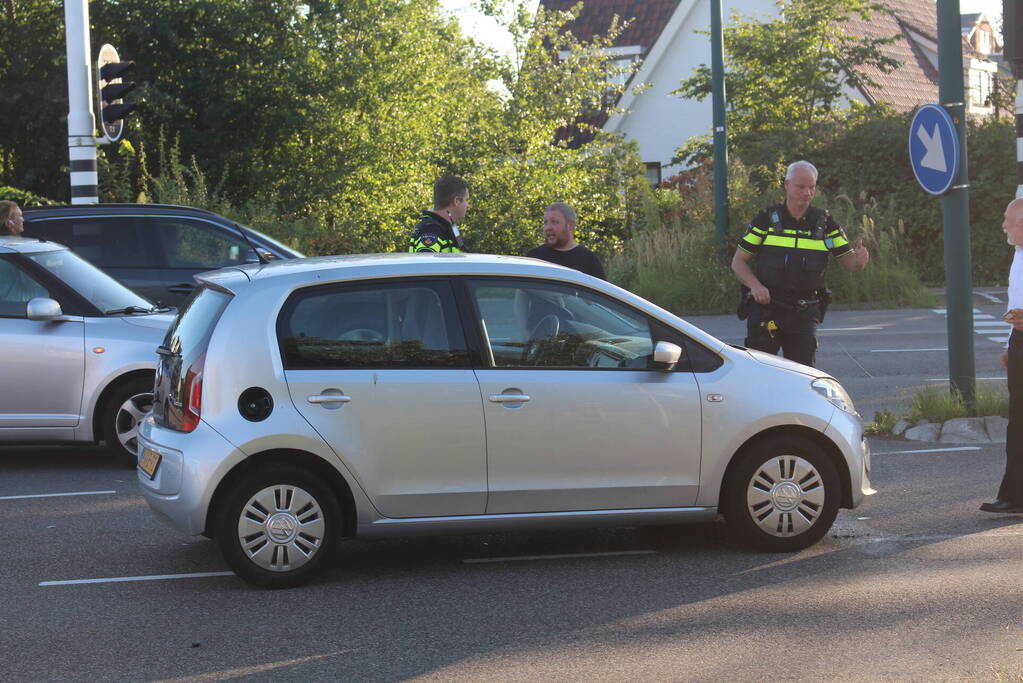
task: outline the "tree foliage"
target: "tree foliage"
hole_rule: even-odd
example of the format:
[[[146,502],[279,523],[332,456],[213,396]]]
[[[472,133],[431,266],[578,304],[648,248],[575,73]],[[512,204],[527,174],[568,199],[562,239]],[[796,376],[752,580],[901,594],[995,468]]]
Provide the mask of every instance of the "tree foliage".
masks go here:
[[[558,131],[592,110],[608,96],[606,47],[615,35],[588,45],[561,31],[573,12],[531,12],[522,0],[484,0],[484,9],[504,18],[516,39],[516,55],[507,59],[478,44],[441,10],[436,0],[91,0],[92,44],[113,43],[123,58],[135,60],[140,108],[127,120],[129,147],[109,145],[100,151],[102,200],[138,198],[161,170],[177,168],[159,155],[173,152],[188,171],[181,178],[208,178],[218,206],[259,207],[268,215],[314,220],[320,229],[302,235],[301,247],[310,252],[385,251],[401,247],[419,211],[430,202],[432,182],[445,171],[464,176],[473,186],[473,204],[463,226],[470,248],[518,253],[539,240],[539,222],[546,204],[560,199],[580,206],[582,234],[599,240],[598,248],[619,243],[626,230],[624,187],[639,171],[629,146],[617,138],[600,137],[576,150],[556,141]],[[0,72],[6,89],[23,106],[3,111],[2,182],[56,198],[67,198],[65,121],[67,109],[61,3],[55,0],[13,0],[18,14],[9,20]],[[42,108],[30,105],[41,91],[54,99]]]
[[[871,65],[886,73],[897,66],[897,62],[881,53],[882,46],[895,38],[867,38],[850,34],[845,27],[850,17],[857,16],[868,21],[874,13],[891,12],[881,4],[870,0],[778,0],[780,18],[765,23],[733,13],[733,25],[724,29],[725,83],[728,102],[729,149],[753,167],[772,167],[784,159],[804,157],[806,151],[820,145],[846,115],[846,92],[859,86],[874,84],[860,67]],[[703,63],[690,78],[684,79],[676,94],[701,100],[712,94],[711,68]],[[679,160],[691,162],[711,156],[710,141],[703,138],[687,141],[678,152]]]

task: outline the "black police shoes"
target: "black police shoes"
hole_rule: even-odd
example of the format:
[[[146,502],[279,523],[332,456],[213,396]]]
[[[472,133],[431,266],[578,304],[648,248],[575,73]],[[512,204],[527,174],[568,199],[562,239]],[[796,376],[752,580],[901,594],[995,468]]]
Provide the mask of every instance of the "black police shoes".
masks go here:
[[[1023,513],[1023,504],[1019,504],[1001,500],[997,498],[994,502],[984,502],[980,507],[981,511],[996,513]]]

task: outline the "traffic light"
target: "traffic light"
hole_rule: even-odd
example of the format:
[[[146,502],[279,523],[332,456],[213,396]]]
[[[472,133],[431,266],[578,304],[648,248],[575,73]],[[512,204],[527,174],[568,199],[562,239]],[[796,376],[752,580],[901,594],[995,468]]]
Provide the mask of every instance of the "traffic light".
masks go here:
[[[97,65],[98,122],[107,141],[116,142],[122,137],[124,128],[124,118],[136,108],[136,103],[125,103],[122,98],[137,87],[133,81],[125,81],[122,77],[134,69],[135,63],[132,61],[120,62],[116,49],[106,43],[100,50]]]
[[[1020,7],[1020,0],[1003,0],[1003,53],[1004,59],[1012,68],[1013,72],[1017,79],[1023,77],[1023,7]]]

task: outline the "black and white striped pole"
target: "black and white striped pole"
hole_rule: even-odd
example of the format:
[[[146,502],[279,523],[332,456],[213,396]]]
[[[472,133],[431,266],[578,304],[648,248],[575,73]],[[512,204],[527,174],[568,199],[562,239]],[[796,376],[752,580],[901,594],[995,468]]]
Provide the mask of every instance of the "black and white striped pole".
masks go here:
[[[1010,66],[1014,76],[1017,80],[1017,88],[1015,102],[1015,120],[1017,163],[1017,184],[1016,198],[1023,197],[1023,24],[1023,13],[1020,8],[1021,0],[1003,0],[1003,55],[1005,60]]]
[[[68,117],[68,135],[71,204],[98,203],[97,158],[94,117],[92,103],[92,74],[88,12],[88,0],[65,0],[66,40],[69,108]]]

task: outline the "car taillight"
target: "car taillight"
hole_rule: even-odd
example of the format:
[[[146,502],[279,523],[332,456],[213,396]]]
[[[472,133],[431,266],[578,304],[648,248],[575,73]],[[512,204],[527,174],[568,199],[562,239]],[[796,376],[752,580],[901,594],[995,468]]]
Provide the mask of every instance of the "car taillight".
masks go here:
[[[183,389],[183,399],[184,409],[182,417],[181,429],[185,432],[191,432],[198,426],[201,415],[202,387],[205,352],[188,368]]]

